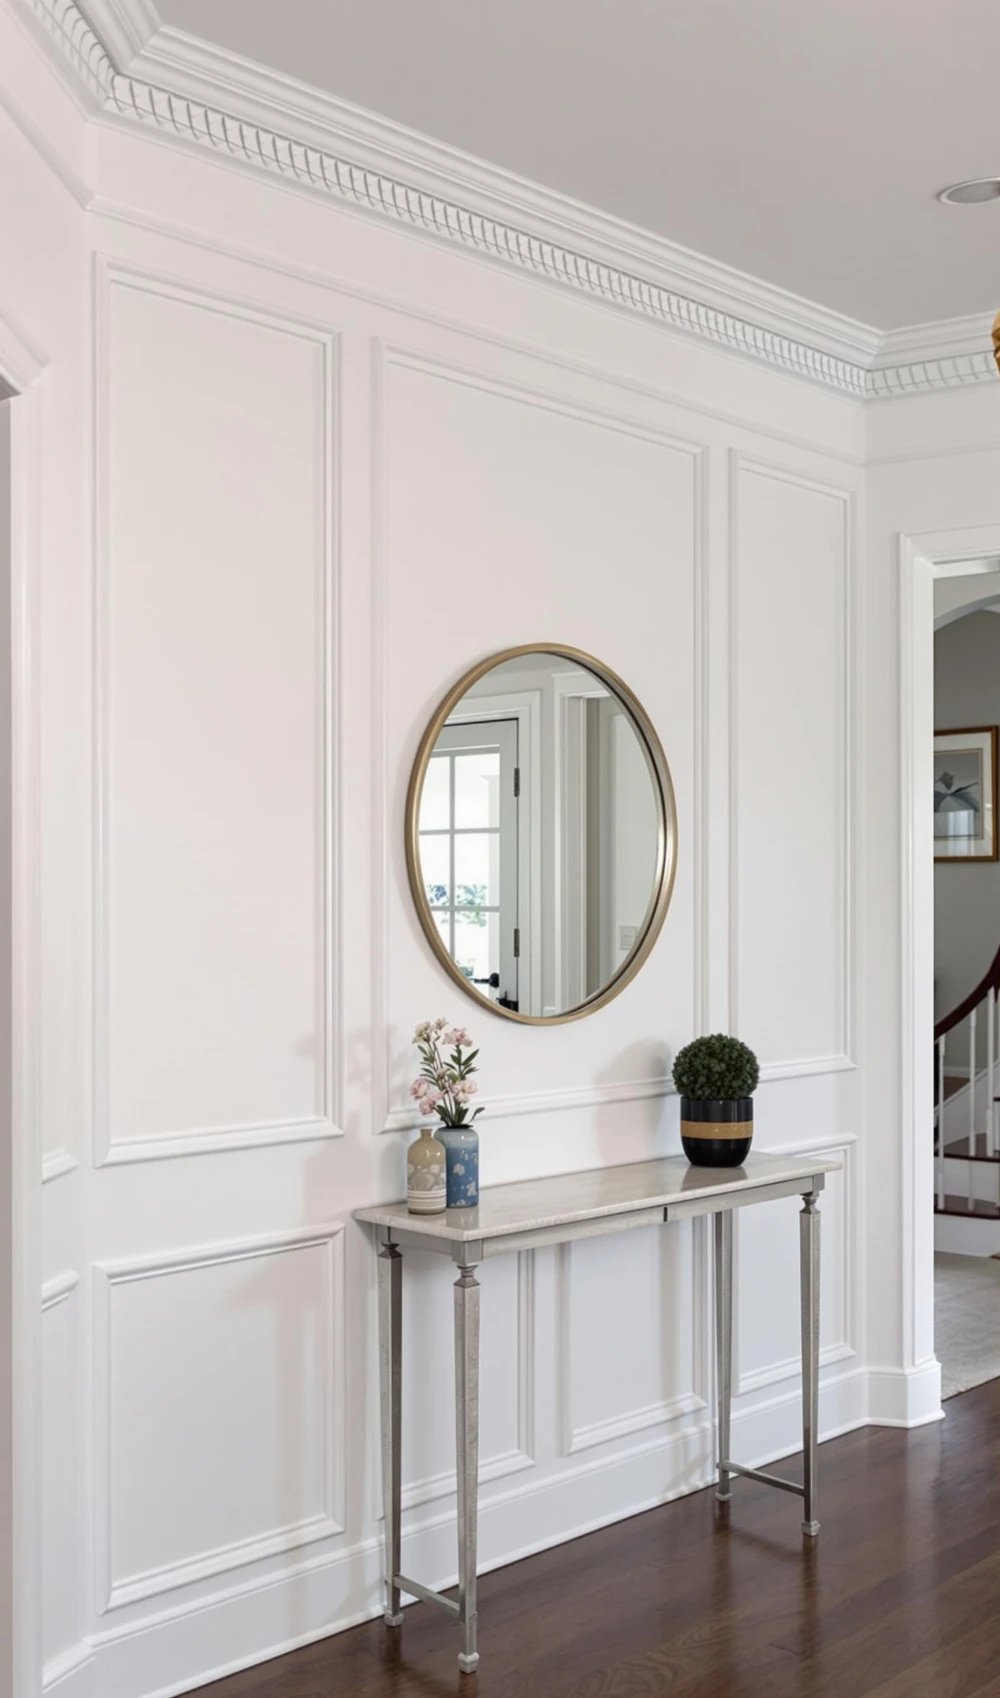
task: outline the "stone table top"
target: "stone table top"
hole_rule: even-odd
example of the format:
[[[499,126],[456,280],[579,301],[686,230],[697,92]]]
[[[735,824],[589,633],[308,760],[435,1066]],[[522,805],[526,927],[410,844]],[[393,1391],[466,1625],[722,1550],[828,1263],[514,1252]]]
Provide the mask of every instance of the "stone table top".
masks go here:
[[[751,1154],[742,1167],[721,1169],[691,1166],[683,1155],[638,1163],[612,1166],[481,1188],[478,1208],[449,1209],[438,1215],[409,1214],[405,1201],[355,1209],[355,1220],[420,1236],[444,1246],[569,1226],[578,1223],[704,1201],[707,1213],[715,1202],[728,1207],[735,1201],[751,1201],[753,1191],[781,1185],[807,1187],[810,1178],[839,1170],[840,1162],[813,1157],[760,1154]]]

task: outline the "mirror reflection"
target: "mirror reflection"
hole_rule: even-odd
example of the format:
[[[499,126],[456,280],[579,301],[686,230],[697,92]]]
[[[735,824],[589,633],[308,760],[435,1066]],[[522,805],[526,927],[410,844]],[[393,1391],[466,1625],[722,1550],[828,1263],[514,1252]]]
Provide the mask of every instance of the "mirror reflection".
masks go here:
[[[653,733],[640,730],[636,714],[606,674],[570,654],[535,651],[509,656],[488,668],[455,699],[424,753],[423,773],[411,802],[411,851],[417,866],[410,869],[425,929],[432,928],[463,986],[501,1011],[534,1019],[561,1019],[605,994],[646,943],[665,881],[668,842],[663,787],[649,739]]]

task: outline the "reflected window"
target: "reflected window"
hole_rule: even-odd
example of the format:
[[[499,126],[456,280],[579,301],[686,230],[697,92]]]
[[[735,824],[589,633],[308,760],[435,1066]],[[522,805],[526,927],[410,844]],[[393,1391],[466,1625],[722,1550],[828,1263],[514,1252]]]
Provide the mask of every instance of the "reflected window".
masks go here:
[[[518,1007],[517,822],[517,721],[497,720],[447,725],[439,736],[428,765],[419,814],[420,865],[425,897],[448,953],[462,975],[490,999],[512,1008]]]

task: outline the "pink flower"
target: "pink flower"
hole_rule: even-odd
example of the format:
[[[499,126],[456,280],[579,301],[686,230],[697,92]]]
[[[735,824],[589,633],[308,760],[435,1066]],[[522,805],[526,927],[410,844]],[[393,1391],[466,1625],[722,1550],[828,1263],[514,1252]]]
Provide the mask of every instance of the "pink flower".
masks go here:
[[[455,1047],[471,1047],[471,1037],[465,1028],[455,1027],[445,1032],[443,1038],[445,1044]]]
[[[475,1095],[478,1091],[478,1085],[476,1081],[472,1079],[465,1081],[465,1088],[467,1096]]]

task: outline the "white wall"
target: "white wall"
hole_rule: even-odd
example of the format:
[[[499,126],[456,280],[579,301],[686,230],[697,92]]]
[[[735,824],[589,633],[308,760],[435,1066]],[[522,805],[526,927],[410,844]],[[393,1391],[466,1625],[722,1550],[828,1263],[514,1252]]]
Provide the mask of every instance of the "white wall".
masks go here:
[[[487,1183],[634,1159],[678,1148],[670,1058],[695,1032],[731,1028],[760,1049],[759,1147],[834,1152],[845,1164],[824,1197],[822,1431],[936,1413],[928,1305],[903,1211],[900,1071],[900,845],[896,533],[995,518],[998,456],[969,446],[998,431],[996,392],[889,404],[867,435],[862,404],[710,346],[110,124],[94,130],[85,165],[63,94],[31,83],[31,51],[0,9],[0,44],[45,121],[57,156],[94,175],[102,199],[86,213],[22,137],[0,127],[5,148],[30,153],[47,241],[0,171],[18,261],[1,304],[48,351],[46,463],[62,499],[46,504],[41,638],[41,1119],[45,1151],[45,1658],[66,1697],[125,1698],[183,1687],[379,1611],[373,1258],[350,1209],[401,1192],[412,1024],[437,1010],[473,1018],[428,953],[409,900],[402,845],[406,780],[421,731],[446,687],[482,654],[533,639],[592,650],[633,685],[663,739],[677,791],[681,849],[674,900],[653,956],[621,998],[582,1023],[536,1032],[474,1015],[483,1054],[483,1169]],[[484,1283],[483,1564],[488,1567],[704,1483],[712,1465],[709,1271],[704,1232],[688,1227],[489,1264]],[[751,1463],[798,1445],[797,1235],[791,1202],[741,1218],[736,1448]],[[449,1273],[414,1258],[406,1311],[406,1567],[435,1584],[454,1575]],[[863,570],[858,522],[867,485],[870,521]]]
[[[385,236],[303,204],[304,234],[321,215],[352,288],[252,265],[122,221],[93,220],[98,282],[97,554],[98,878],[95,924],[95,1116],[86,1273],[95,1309],[85,1348],[95,1393],[90,1475],[96,1565],[80,1619],[101,1698],[144,1692],[318,1635],[378,1609],[372,1255],[349,1209],[402,1187],[405,1120],[413,1023],[439,1010],[471,1018],[483,1053],[483,1169],[488,1183],[677,1149],[676,1106],[666,1087],[672,1053],[700,1027],[736,1024],[762,1049],[761,1146],[833,1150],[848,1164],[825,1201],[824,1431],[862,1420],[853,1247],[856,1230],[848,656],[856,471],[835,402],[822,449],[794,441],[798,388],[784,385],[785,433],[763,439],[672,395],[670,345],[648,331],[638,339],[656,381],[634,384],[635,329],[546,296],[546,346],[530,333],[535,291],[434,252],[431,306],[409,242],[393,237],[393,281],[409,298],[391,311],[380,299]],[[629,680],[655,721],[672,765],[682,831],[676,894],[657,950],[630,990],[590,1021],[527,1034],[460,1006],[422,941],[405,880],[402,813],[410,763],[425,722],[447,684],[482,653],[548,633],[600,656]],[[482,1560],[487,1567],[704,1482],[712,1464],[705,1234],[689,1229],[491,1265],[485,1274]],[[413,1258],[405,1350],[407,1568],[439,1583],[453,1574],[450,1274]],[[755,1460],[797,1445],[795,1210],[779,1206],[740,1228],[739,1450]],[[775,765],[805,787],[802,809],[776,817],[770,781]],[[819,668],[796,661],[800,637],[820,625],[833,635]],[[730,776],[729,860],[725,808],[709,829],[707,784]],[[733,750],[725,702],[730,641],[739,660]],[[194,209],[211,226],[215,173],[199,170]],[[774,626],[782,630],[782,720],[775,724]],[[732,557],[720,548],[733,500],[740,508]]]
[[[0,381],[0,1079],[4,1089],[0,1104],[0,1353],[0,1648],[0,1696],[14,1698],[10,1649],[13,1645],[14,1579],[13,1375],[13,1310],[15,1299],[12,1254],[12,1035],[11,1012],[12,971],[11,894],[11,744],[10,615],[12,531],[10,402]]]
[[[89,1442],[84,1385],[89,1334],[85,1301],[84,1174],[80,1161],[89,1127],[87,1067],[89,876],[89,722],[85,632],[89,616],[88,500],[83,399],[86,364],[87,273],[79,186],[86,144],[82,114],[5,6],[0,6],[0,224],[4,232],[0,316],[0,379],[19,395],[11,404],[13,545],[10,563],[12,640],[4,638],[2,671],[13,665],[13,750],[6,718],[3,735],[14,794],[12,950],[14,957],[13,1065],[3,1067],[12,1091],[14,1205],[9,1238],[16,1283],[14,1420],[19,1459],[14,1481],[15,1605],[13,1640],[3,1634],[4,1657],[13,1658],[15,1694],[39,1692],[44,1659],[50,1675],[81,1665],[86,1536],[82,1515],[85,1447]]]

